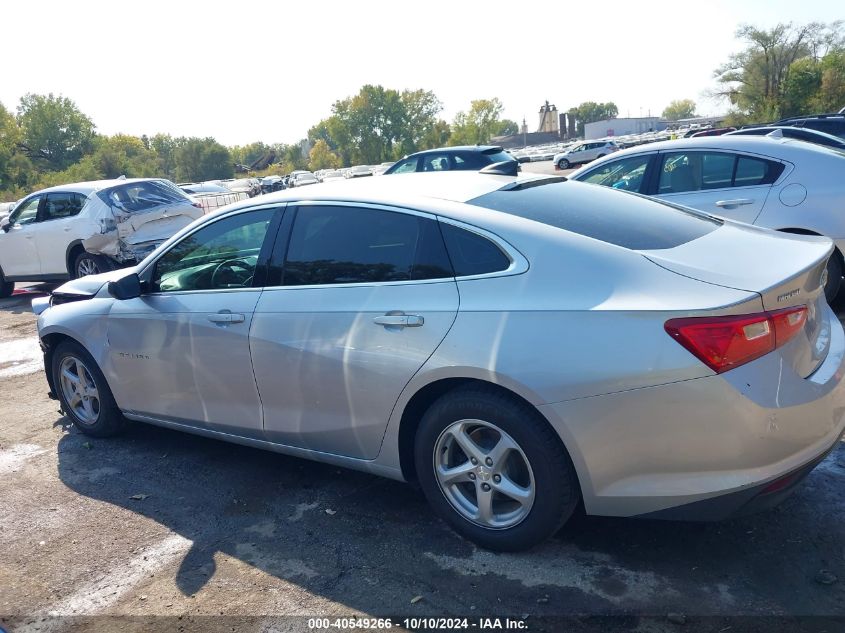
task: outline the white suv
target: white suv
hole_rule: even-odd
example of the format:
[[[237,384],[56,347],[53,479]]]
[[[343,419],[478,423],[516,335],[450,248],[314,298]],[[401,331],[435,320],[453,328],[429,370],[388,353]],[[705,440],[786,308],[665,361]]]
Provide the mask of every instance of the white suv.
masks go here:
[[[9,216],[0,220],[0,297],[7,297],[12,293],[15,281],[56,281],[93,274],[138,262],[157,246],[203,213],[193,202],[170,181],[157,179],[119,179],[65,185],[36,192],[20,201]]]
[[[620,149],[618,145],[612,141],[590,141],[580,143],[554,156],[553,161],[556,169],[568,169],[574,165],[586,163],[614,152]]]

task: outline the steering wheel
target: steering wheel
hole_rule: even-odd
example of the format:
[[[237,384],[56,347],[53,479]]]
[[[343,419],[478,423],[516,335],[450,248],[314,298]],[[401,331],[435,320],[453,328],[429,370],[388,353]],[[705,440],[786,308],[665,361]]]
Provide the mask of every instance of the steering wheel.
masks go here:
[[[210,284],[212,288],[225,287],[229,287],[235,285],[245,287],[253,278],[252,265],[244,259],[230,259],[222,262],[215,267],[211,277]],[[231,282],[225,281],[222,277],[222,273],[226,273],[235,279]]]

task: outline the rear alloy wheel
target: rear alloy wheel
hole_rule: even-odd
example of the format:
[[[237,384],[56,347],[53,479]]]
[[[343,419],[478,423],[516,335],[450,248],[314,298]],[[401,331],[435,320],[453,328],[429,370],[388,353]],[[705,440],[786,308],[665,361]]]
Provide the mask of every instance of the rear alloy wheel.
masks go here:
[[[98,437],[105,437],[117,434],[125,428],[126,420],[118,409],[104,376],[89,353],[74,341],[66,341],[59,344],[53,354],[51,366],[54,386],[62,406],[62,410],[83,434]]]
[[[558,436],[541,416],[528,405],[492,387],[478,386],[452,391],[435,402],[423,416],[415,441],[415,462],[419,482],[429,502],[440,517],[461,535],[485,548],[504,551],[524,550],[542,542],[555,533],[572,514],[580,498],[580,489],[573,465]]]
[[[563,170],[571,168],[570,167],[570,162],[566,159],[561,159],[558,163],[558,165],[559,169]]]
[[[73,273],[74,279],[109,271],[113,269],[109,261],[104,257],[86,252],[78,254],[74,262]]]

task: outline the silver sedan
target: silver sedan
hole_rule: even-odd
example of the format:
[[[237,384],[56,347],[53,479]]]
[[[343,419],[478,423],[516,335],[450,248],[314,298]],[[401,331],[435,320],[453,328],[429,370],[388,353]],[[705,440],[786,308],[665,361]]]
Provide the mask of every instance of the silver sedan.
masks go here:
[[[518,178],[481,171],[356,180],[327,187],[299,188],[240,203],[200,219],[167,241],[135,268],[79,279],[59,287],[48,301],[34,301],[48,381],[64,412],[84,434],[115,435],[130,421],[149,423],[419,483],[435,511],[459,533],[488,549],[525,549],[549,537],[570,517],[581,499],[589,514],[678,518],[719,518],[772,505],[784,497],[838,441],[845,423],[845,334],[823,298],[825,265],[834,247],[829,239],[778,234],[617,191],[551,177]]]

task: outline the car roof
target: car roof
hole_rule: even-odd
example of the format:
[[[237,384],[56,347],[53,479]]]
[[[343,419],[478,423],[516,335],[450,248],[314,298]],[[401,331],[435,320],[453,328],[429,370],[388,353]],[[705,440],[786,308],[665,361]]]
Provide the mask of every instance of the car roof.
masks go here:
[[[475,152],[483,152],[492,150],[499,151],[503,151],[502,146],[484,145],[464,145],[430,149],[416,152],[407,156],[410,157],[430,154],[435,153],[443,153],[464,152],[468,151]]]
[[[775,138],[767,136],[741,135],[722,135],[718,136],[695,137],[655,142],[626,149],[612,154],[613,158],[640,153],[648,153],[658,151],[679,151],[687,149],[704,149],[741,151],[774,157],[789,156],[808,152],[813,154],[824,153],[841,157],[842,153],[830,148],[789,137]]]
[[[803,134],[836,141],[845,145],[845,140],[837,136],[818,130],[812,128],[789,126],[791,125],[762,125],[760,126],[747,127],[727,134],[725,135],[737,136],[752,135],[751,130],[772,132],[778,130],[797,130]]]
[[[109,179],[65,184],[47,188],[33,192],[30,195],[49,193],[54,192],[68,192],[83,193],[87,195],[114,186],[136,182],[158,181],[164,179],[156,178],[125,178],[121,179]]]

